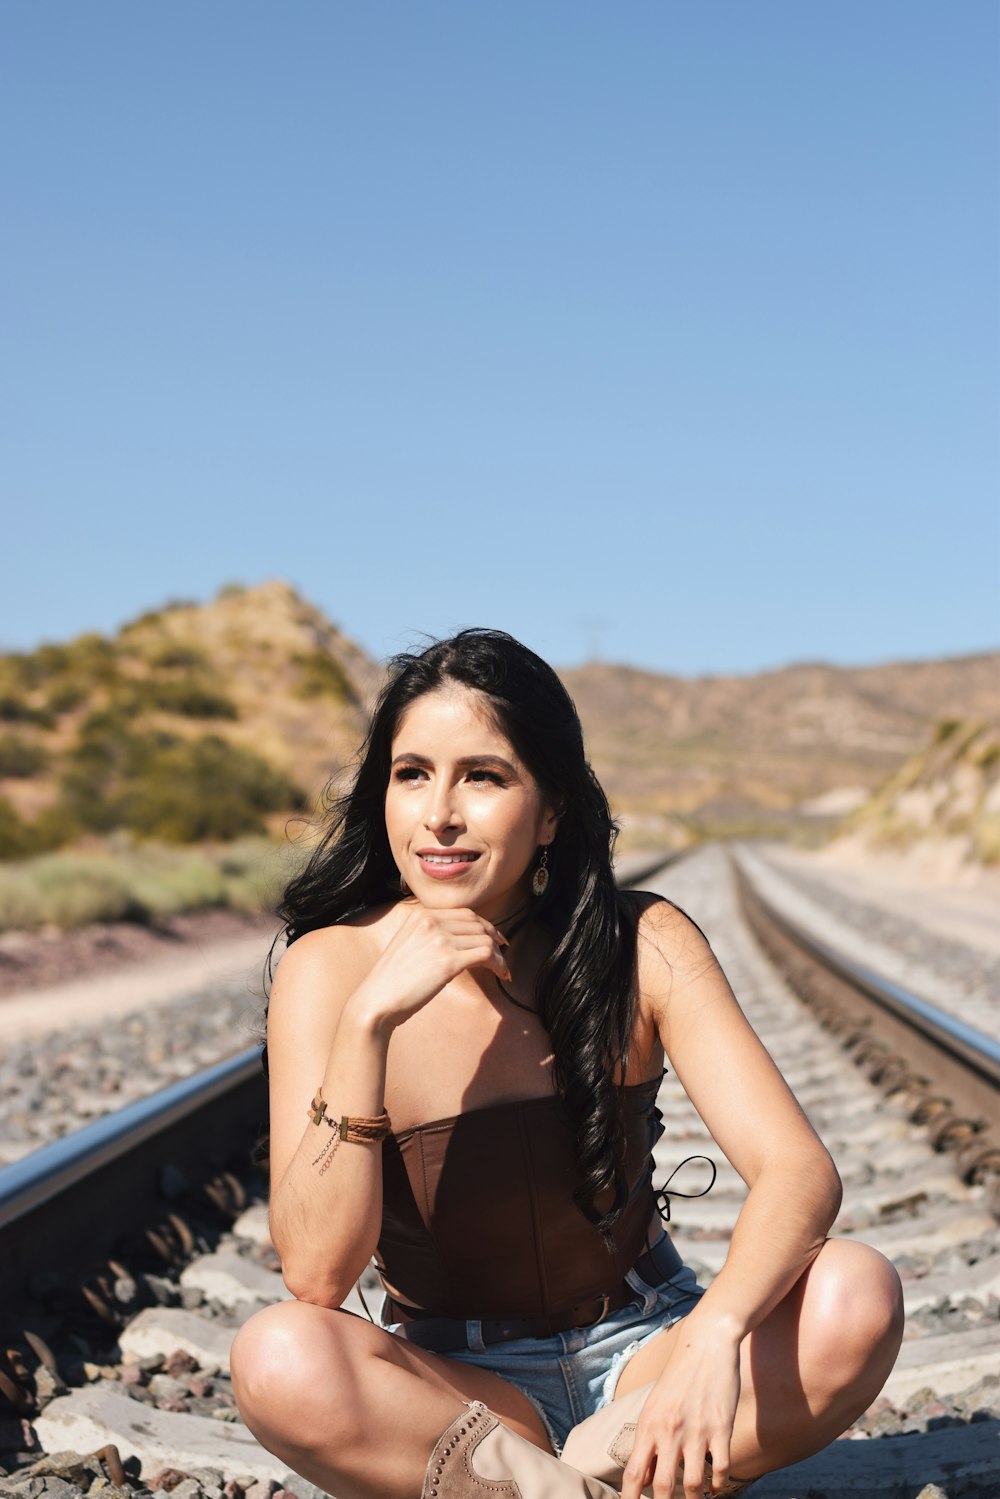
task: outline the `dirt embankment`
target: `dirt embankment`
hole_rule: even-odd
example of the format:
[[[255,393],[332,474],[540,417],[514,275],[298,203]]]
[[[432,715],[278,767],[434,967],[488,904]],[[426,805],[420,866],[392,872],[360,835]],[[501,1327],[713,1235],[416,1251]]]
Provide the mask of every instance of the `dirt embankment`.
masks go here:
[[[259,938],[265,947],[277,930],[277,919],[220,909],[175,916],[152,927],[128,922],[102,923],[65,931],[54,928],[0,934],[0,998],[118,972],[129,967],[185,960],[195,953],[244,938]]]

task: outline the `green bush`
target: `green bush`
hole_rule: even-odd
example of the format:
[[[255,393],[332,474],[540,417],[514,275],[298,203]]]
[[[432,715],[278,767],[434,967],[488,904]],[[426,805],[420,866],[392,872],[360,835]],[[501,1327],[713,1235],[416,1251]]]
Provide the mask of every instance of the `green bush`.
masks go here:
[[[149,665],[157,669],[184,668],[204,668],[207,664],[207,656],[198,647],[180,642],[171,642],[152,652],[148,657]]]
[[[173,915],[206,908],[228,905],[227,881],[218,866],[208,856],[200,857],[193,853],[167,867],[137,874],[132,887],[134,895],[144,908],[157,915]]]
[[[148,916],[148,909],[137,899],[123,870],[102,859],[49,854],[38,857],[31,872],[38,901],[38,915],[42,923],[66,927],[77,926],[99,920],[143,920]]]
[[[298,655],[293,658],[294,663],[299,669],[299,678],[295,688],[296,696],[307,699],[325,695],[340,703],[356,702],[356,695],[342,667],[335,657],[325,651],[316,651],[305,655]]]
[[[30,723],[43,728],[55,728],[55,719],[48,710],[35,707],[28,702],[26,698],[15,693],[5,692],[0,697],[0,721]]]
[[[60,779],[58,816],[67,822],[93,832],[108,832],[121,822],[117,799],[122,787],[140,776],[154,755],[166,745],[178,742],[174,736],[137,734],[130,725],[128,706],[117,705],[91,713],[83,723],[77,743],[67,756]]]
[[[39,853],[54,850],[77,841],[88,830],[60,801],[40,813],[30,825],[31,853]]]
[[[69,649],[64,645],[44,644],[31,653],[12,652],[3,657],[3,673],[4,691],[11,687],[15,689],[32,690],[42,685],[52,677],[66,670],[70,663]]]
[[[122,625],[119,633],[123,635],[158,625],[162,619],[162,611],[158,610],[145,611],[134,619],[126,622]]]
[[[49,759],[48,753],[44,747],[14,733],[0,734],[0,777],[29,778],[35,775],[47,766]]]
[[[0,864],[0,931],[32,929],[41,924],[38,918],[38,900],[30,879],[26,874],[24,865]]]
[[[65,671],[82,684],[110,686],[119,678],[117,652],[113,643],[97,633],[91,633],[79,636],[65,648],[67,655]]]
[[[199,719],[214,718],[236,720],[240,716],[235,703],[222,692],[193,678],[176,680],[152,681],[147,684],[148,700],[150,706],[161,710]]]
[[[174,744],[152,754],[132,784],[123,791],[116,805],[118,823],[144,836],[184,843],[209,839],[228,840],[245,833],[264,832],[263,812],[304,806],[305,796],[289,779],[252,752],[232,745],[218,736],[209,735],[193,741]]]
[[[71,711],[85,701],[87,697],[86,691],[78,685],[67,682],[52,689],[49,694],[46,703],[47,710],[57,716]]]
[[[990,815],[982,818],[974,829],[974,847],[976,855],[982,863],[991,866],[1000,864],[1000,815]]]
[[[228,845],[191,849],[151,842],[134,842],[132,835],[120,830],[107,838],[104,851],[38,854],[0,867],[0,929],[31,929],[47,923],[70,927],[93,921],[128,920],[143,922],[209,907],[224,907],[251,912],[273,910],[284,886],[309,854],[307,849],[261,837],[244,837]]]
[[[25,858],[33,849],[30,827],[21,818],[8,798],[0,797],[0,859],[11,860]]]

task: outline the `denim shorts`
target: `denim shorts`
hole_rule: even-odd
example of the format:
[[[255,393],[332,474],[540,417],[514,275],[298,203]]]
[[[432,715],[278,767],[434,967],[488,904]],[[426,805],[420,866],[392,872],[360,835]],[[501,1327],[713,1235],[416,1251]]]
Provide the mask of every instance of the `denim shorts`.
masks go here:
[[[692,1270],[685,1265],[665,1282],[651,1287],[632,1269],[624,1278],[635,1293],[633,1300],[598,1324],[542,1338],[524,1338],[484,1347],[480,1321],[467,1321],[467,1349],[449,1350],[446,1357],[496,1373],[524,1394],[538,1412],[557,1455],[573,1427],[612,1401],[620,1374],[633,1354],[658,1333],[673,1325],[694,1308],[703,1292]],[[391,1324],[388,1330],[395,1331],[399,1324]]]

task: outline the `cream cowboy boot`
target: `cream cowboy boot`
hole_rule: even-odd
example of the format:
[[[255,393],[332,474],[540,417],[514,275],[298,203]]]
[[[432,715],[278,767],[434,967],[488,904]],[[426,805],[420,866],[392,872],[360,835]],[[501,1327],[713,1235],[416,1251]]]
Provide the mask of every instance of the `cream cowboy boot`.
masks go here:
[[[619,1491],[578,1471],[510,1430],[482,1403],[472,1402],[439,1439],[428,1463],[420,1499],[619,1499]]]
[[[619,1489],[623,1472],[632,1451],[637,1421],[647,1398],[654,1386],[652,1382],[618,1398],[573,1428],[569,1434],[562,1453],[562,1460],[577,1469]],[[752,1480],[731,1479],[716,1496],[708,1489],[703,1490],[707,1499],[722,1499],[742,1493]],[[684,1493],[679,1480],[675,1492],[679,1499]],[[642,1491],[644,1495],[651,1496],[654,1490],[651,1485]]]

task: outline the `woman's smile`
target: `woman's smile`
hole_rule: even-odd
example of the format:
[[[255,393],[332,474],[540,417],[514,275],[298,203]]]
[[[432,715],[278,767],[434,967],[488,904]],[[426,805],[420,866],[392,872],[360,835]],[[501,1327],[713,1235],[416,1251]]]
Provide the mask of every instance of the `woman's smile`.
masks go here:
[[[431,905],[455,900],[485,915],[508,906],[511,893],[523,894],[540,845],[551,842],[557,823],[537,784],[490,715],[480,694],[457,684],[419,696],[402,715],[392,745],[392,761],[385,803],[386,828],[394,859],[405,882],[418,898]],[[454,887],[455,897],[445,895],[446,887]]]
[[[478,852],[464,851],[439,851],[435,852],[422,850],[417,852],[417,857],[424,871],[429,877],[440,880],[456,878],[467,872],[479,857]]]

